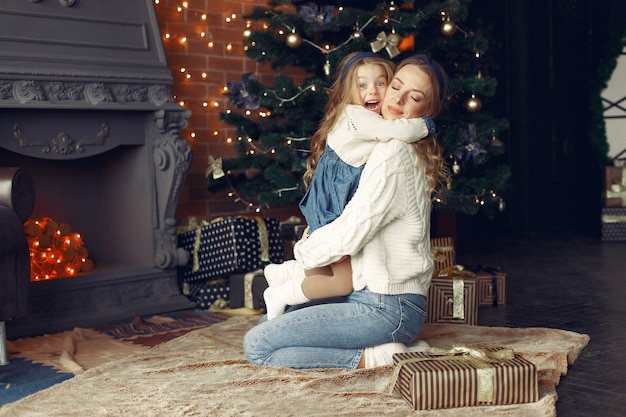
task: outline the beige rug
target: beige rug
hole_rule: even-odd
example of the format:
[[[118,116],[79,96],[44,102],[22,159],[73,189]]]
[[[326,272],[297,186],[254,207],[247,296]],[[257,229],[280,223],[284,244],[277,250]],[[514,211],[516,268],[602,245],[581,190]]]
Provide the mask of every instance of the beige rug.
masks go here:
[[[148,350],[148,347],[119,340],[105,334],[90,329],[74,328],[73,330],[52,334],[47,334],[37,337],[25,338],[7,342],[8,350],[12,358],[23,358],[33,362],[53,367],[59,371],[77,374],[106,363]]]
[[[386,389],[392,374],[392,367],[353,371],[334,369],[301,371],[277,368],[252,366],[245,360],[241,346],[243,334],[258,321],[258,316],[239,316],[203,329],[193,331],[183,336],[145,351],[93,368],[71,379],[1,408],[0,416],[81,416],[166,416],[171,417],[226,416],[421,416],[436,417],[459,416],[468,417],[555,416],[556,393],[555,385],[590,339],[587,335],[551,329],[516,329],[450,325],[427,325],[423,338],[432,346],[447,348],[454,343],[472,342],[509,347],[535,363],[541,376],[541,399],[535,403],[519,405],[461,408],[444,410],[415,411],[396,393],[389,394]]]

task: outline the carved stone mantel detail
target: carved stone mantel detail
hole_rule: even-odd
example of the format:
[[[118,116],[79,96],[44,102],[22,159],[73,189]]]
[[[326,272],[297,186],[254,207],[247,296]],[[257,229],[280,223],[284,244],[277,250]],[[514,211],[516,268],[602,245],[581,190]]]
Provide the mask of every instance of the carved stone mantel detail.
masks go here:
[[[179,132],[187,126],[188,111],[173,111],[159,110],[154,113],[153,138],[153,153],[155,173],[156,190],[168,190],[168,194],[159,191],[156,196],[156,211],[154,221],[154,229],[156,245],[155,260],[155,265],[163,269],[173,268],[188,263],[188,255],[186,251],[177,247],[177,223],[175,215],[178,197],[186,178],[193,156],[189,143],[179,137]]]
[[[69,155],[76,151],[83,152],[86,146],[104,146],[105,140],[109,133],[109,127],[106,123],[102,123],[100,127],[100,131],[93,137],[75,140],[68,134],[64,132],[58,133],[56,137],[50,140],[30,139],[23,131],[20,125],[16,124],[14,128],[14,137],[18,140],[20,147],[39,147],[43,153],[47,153],[51,150],[56,153],[62,155]]]
[[[104,105],[111,107],[125,107],[132,105],[141,104],[160,107],[174,102],[173,100],[170,86],[161,84],[113,83],[78,81],[78,82],[30,80],[0,80],[0,106],[5,107],[11,104],[23,105],[37,103],[44,103],[48,105],[66,105],[70,104],[87,108],[91,106]]]

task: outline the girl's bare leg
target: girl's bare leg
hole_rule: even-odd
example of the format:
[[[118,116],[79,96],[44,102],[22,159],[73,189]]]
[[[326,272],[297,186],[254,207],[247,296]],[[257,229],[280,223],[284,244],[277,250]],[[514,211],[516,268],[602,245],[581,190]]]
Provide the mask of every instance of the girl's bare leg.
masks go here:
[[[318,299],[348,295],[353,291],[352,278],[352,273],[350,257],[344,257],[343,259],[326,267],[312,269],[306,271],[306,277],[302,283],[302,289],[306,297],[310,299]]]

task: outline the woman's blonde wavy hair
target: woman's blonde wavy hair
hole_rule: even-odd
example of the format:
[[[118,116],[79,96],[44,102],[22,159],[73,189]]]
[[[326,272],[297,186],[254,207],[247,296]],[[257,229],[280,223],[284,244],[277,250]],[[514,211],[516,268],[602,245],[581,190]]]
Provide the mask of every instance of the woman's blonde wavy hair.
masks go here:
[[[448,183],[450,179],[450,175],[445,165],[445,160],[443,156],[443,150],[436,138],[435,134],[430,133],[425,139],[412,143],[418,157],[425,165],[425,175],[429,185],[428,192],[431,193],[440,185],[444,185]],[[444,110],[447,105],[448,92],[447,87],[447,77],[445,71],[436,61],[423,57],[412,56],[401,61],[396,68],[396,72],[407,65],[411,65],[415,66],[428,75],[431,81],[433,94],[427,114],[434,120]],[[439,71],[438,75],[435,71]]]
[[[352,59],[361,52],[353,52],[344,57],[337,69],[338,76],[331,87],[329,98],[324,110],[325,115],[321,122],[319,127],[312,137],[310,144],[310,149],[311,153],[307,160],[307,170],[303,176],[303,181],[307,189],[312,181],[314,172],[316,168],[320,158],[325,150],[327,142],[327,136],[334,126],[342,113],[346,105],[351,104],[361,104],[358,94],[358,83],[357,70],[361,65],[370,64],[380,65],[386,73],[387,77],[387,83],[390,82],[395,71],[395,63],[381,57],[366,56],[356,61]]]

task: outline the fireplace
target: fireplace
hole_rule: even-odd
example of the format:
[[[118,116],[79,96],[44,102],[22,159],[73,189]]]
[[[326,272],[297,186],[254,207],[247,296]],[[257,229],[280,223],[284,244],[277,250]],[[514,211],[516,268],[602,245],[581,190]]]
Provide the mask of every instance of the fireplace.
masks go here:
[[[0,166],[21,166],[31,173],[37,191],[33,218],[47,217],[66,223],[81,234],[95,268],[75,277],[30,283],[29,315],[7,323],[7,333],[10,338],[28,336],[125,319],[136,314],[152,314],[194,307],[180,292],[177,281],[176,267],[187,262],[187,254],[177,248],[175,211],[179,193],[192,157],[189,144],[178,136],[190,114],[174,102],[171,95],[171,74],[167,64],[152,0],[29,0],[0,5]]]

